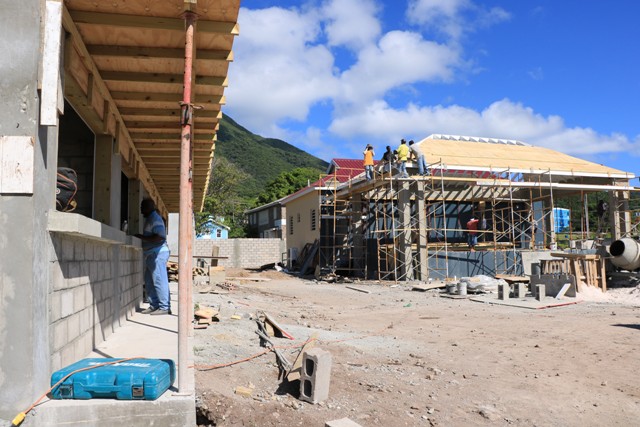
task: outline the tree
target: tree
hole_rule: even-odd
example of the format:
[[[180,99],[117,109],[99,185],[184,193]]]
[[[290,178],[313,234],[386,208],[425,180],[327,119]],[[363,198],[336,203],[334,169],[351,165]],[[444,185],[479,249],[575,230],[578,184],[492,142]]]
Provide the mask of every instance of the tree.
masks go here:
[[[239,196],[239,189],[243,181],[247,179],[248,175],[223,157],[216,156],[213,161],[208,189],[204,202],[203,212],[196,213],[196,234],[203,234],[209,232],[208,221],[212,219],[230,228],[229,237],[242,237],[246,234],[245,229],[244,211],[250,204]]]
[[[267,184],[264,191],[258,197],[258,205],[266,204],[274,201],[293,193],[298,190],[319,179],[321,174],[320,170],[313,168],[296,168],[290,171],[281,173],[274,179]]]

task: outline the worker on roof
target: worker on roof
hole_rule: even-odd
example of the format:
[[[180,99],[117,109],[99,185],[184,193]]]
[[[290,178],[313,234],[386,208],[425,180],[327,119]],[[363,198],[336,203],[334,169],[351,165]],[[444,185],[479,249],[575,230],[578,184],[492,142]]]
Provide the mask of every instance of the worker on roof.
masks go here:
[[[410,156],[413,161],[417,162],[418,165],[419,175],[424,176],[428,175],[429,171],[426,163],[425,156],[414,147],[414,141],[410,140],[409,142]]]
[[[400,177],[403,178],[408,178],[409,176],[406,169],[406,162],[408,161],[409,153],[409,148],[406,143],[405,139],[401,139],[401,143],[397,150],[398,156],[399,167]]]
[[[366,179],[370,182],[373,178],[373,174],[374,158],[375,154],[373,148],[369,143],[367,145],[363,153],[364,157],[363,163],[366,175]]]
[[[392,167],[396,160],[396,154],[393,150],[392,151],[390,146],[386,146],[386,150],[382,158],[383,166],[383,170],[386,174],[387,173],[391,171]]]

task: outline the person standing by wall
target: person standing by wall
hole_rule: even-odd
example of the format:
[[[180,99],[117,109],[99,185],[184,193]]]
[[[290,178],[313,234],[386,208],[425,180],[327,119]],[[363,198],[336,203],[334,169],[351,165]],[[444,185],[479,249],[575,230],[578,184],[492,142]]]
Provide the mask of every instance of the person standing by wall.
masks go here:
[[[363,153],[364,159],[363,163],[367,180],[370,181],[373,179],[373,174],[374,158],[375,154],[372,145],[368,144],[365,149]]]
[[[408,178],[409,176],[406,169],[406,163],[408,160],[409,152],[409,148],[406,143],[405,139],[401,139],[401,143],[397,150],[398,156],[399,167],[400,177],[403,178]]]
[[[144,199],[141,204],[141,212],[145,219],[143,233],[134,235],[142,240],[145,289],[150,303],[149,307],[141,312],[144,314],[159,315],[171,314],[170,301],[170,295],[167,271],[167,263],[169,258],[170,252],[166,242],[166,227],[164,221],[156,209],[154,201],[150,199]]]
[[[414,146],[414,141],[410,139],[409,143],[409,147],[411,154],[412,159],[417,162],[418,166],[419,174],[422,176],[427,176],[429,171],[426,163],[425,156],[417,150]]]
[[[468,237],[468,245],[471,252],[475,252],[475,247],[478,243],[477,234],[479,220],[475,214],[473,214],[467,223]]]

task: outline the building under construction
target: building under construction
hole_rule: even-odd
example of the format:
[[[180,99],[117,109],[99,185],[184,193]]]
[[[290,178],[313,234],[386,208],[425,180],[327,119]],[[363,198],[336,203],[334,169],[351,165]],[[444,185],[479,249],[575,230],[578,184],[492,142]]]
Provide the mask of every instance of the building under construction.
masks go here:
[[[409,178],[401,178],[394,167],[377,164],[373,180],[367,180],[360,166],[348,172],[334,164],[325,178],[283,200],[288,216],[287,245],[290,259],[307,260],[306,267],[316,264],[323,270],[345,275],[380,280],[420,280],[477,275],[523,274],[522,253],[561,248],[593,249],[606,238],[618,239],[635,234],[632,219],[633,213],[629,205],[634,175],[567,155],[550,149],[528,145],[520,141],[444,135],[432,135],[413,145],[417,154],[425,156],[429,173],[418,175],[416,162],[407,163]],[[470,251],[467,245],[467,222],[473,215],[479,219],[477,251]],[[599,202],[595,214],[588,209],[590,198]],[[571,199],[573,212],[558,206]]]

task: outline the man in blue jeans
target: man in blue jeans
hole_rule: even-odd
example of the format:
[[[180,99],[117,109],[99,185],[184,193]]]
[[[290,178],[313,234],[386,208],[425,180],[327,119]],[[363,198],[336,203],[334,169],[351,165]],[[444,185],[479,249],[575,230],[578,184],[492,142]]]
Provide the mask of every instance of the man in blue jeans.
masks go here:
[[[134,235],[142,240],[143,255],[144,261],[144,278],[146,291],[150,304],[148,308],[142,311],[143,314],[160,315],[171,314],[170,301],[170,295],[167,271],[166,266],[169,258],[170,252],[166,242],[166,227],[164,221],[157,211],[155,204],[152,199],[144,199],[141,204],[141,212],[145,219],[143,233]]]

